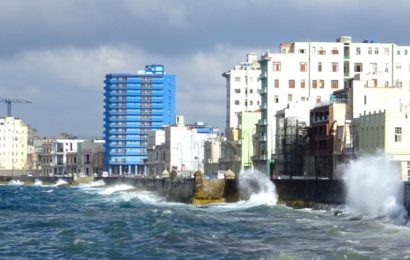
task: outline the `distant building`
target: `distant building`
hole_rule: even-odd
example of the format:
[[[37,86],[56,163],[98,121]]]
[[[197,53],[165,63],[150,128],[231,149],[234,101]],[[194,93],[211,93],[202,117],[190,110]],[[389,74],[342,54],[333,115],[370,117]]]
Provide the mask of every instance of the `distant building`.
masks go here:
[[[12,117],[0,118],[0,170],[23,170],[26,168],[28,147],[28,126],[20,119]]]
[[[114,73],[106,75],[104,91],[104,113],[105,167],[109,174],[140,174],[146,172],[144,162],[147,158],[147,151],[148,133],[159,129],[165,125],[173,124],[175,116],[175,75],[166,74],[163,65],[146,65],[144,70],[137,73]]]
[[[221,146],[223,141],[223,137],[222,136],[218,136],[218,137],[208,140],[204,142],[204,175],[212,178],[216,178],[218,173],[218,170],[220,170],[219,164],[219,160],[221,157]]]
[[[77,172],[82,173],[87,176],[95,175],[102,175],[104,168],[104,140],[100,140],[88,140],[82,143],[78,143],[77,160],[77,168],[78,168]]]
[[[247,53],[247,60],[234,67],[234,69],[227,71],[221,75],[226,79],[227,100],[226,117],[226,127],[225,134],[229,137],[230,133],[233,128],[238,128],[239,124],[238,118],[238,114],[243,111],[255,111],[259,109],[260,103],[260,94],[261,84],[259,78],[261,73],[259,64],[257,54],[253,53]]]
[[[149,153],[148,159],[146,163],[148,170],[147,174],[151,176],[161,176],[164,170],[170,171],[175,170],[179,172],[191,172],[197,170],[204,172],[204,142],[215,138],[220,134],[218,129],[206,126],[202,123],[198,123],[185,126],[183,116],[177,116],[176,123],[175,125],[166,126],[156,134],[152,134],[152,140],[148,149]],[[161,143],[162,139],[165,142]]]
[[[42,175],[48,176],[63,175],[73,174],[77,173],[77,153],[78,143],[84,142],[84,140],[76,139],[48,139],[44,141],[42,147],[42,153],[40,154],[41,162],[41,167]]]

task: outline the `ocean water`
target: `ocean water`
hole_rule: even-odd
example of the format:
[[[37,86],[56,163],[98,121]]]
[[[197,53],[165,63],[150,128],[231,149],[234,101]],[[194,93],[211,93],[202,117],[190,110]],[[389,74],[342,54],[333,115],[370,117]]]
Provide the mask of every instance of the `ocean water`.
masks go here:
[[[406,225],[397,225],[387,218],[353,218],[348,214],[334,216],[334,210],[292,209],[272,202],[271,194],[257,194],[249,200],[231,204],[212,205],[203,207],[167,202],[151,193],[137,190],[127,185],[108,187],[101,182],[76,187],[46,186],[38,182],[32,186],[10,184],[0,186],[0,259],[196,259],[401,259],[410,258],[410,227]]]

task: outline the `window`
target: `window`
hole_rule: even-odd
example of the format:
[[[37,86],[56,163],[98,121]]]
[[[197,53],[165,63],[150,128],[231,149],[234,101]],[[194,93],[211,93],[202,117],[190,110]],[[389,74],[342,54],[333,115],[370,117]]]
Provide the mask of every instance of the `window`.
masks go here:
[[[402,128],[400,127],[395,127],[395,142],[402,142]]]
[[[408,55],[408,51],[407,48],[404,52],[404,55]]]
[[[288,101],[291,102],[292,100],[292,94],[288,94]]]
[[[372,48],[370,46],[368,49],[368,54],[371,55],[372,53]]]
[[[361,54],[361,50],[360,47],[357,47],[356,50],[356,55],[360,55]]]
[[[279,81],[280,80],[276,79],[274,81],[274,86],[275,88],[279,88]]]
[[[338,80],[331,80],[331,88],[336,89],[338,88]]]
[[[385,72],[389,72],[389,63],[385,63]]]
[[[401,54],[400,50],[397,50],[397,55],[400,55]]]
[[[366,106],[367,102],[367,97],[368,96],[364,95],[364,103]]]
[[[305,80],[301,80],[300,82],[300,86],[301,88],[305,88]]]
[[[279,103],[279,96],[277,95],[274,96],[274,101],[275,103]]]
[[[289,88],[295,88],[295,80],[289,80]]]
[[[397,64],[396,65],[396,70],[401,70],[401,64],[399,63]]]
[[[273,71],[281,71],[281,63],[279,62],[273,62]]]
[[[240,105],[240,101],[239,100],[235,100],[235,105]]]
[[[312,82],[312,86],[313,88],[317,88],[317,80],[313,80]]]
[[[239,94],[241,92],[240,89],[235,89],[235,93]]]
[[[362,63],[355,63],[354,66],[354,71],[357,72],[362,72],[363,71],[363,67]]]
[[[325,55],[326,53],[325,49],[324,51],[323,48],[322,48],[318,51],[319,55]]]
[[[312,53],[315,54],[316,52],[316,47],[312,47]]]
[[[307,52],[306,51],[305,49],[299,49],[299,53],[303,54]]]
[[[402,81],[400,80],[396,80],[396,87],[401,88],[402,88]]]
[[[369,66],[370,64],[369,72],[372,73],[376,73],[377,71],[377,63],[370,63]]]
[[[333,48],[335,49],[332,49],[331,53],[334,55],[340,54],[339,53],[339,52],[337,48]]]
[[[306,99],[306,98],[302,96],[301,99],[301,101],[305,101]]]
[[[321,101],[321,96],[317,96],[316,99],[316,103],[320,103]]]
[[[379,53],[379,48],[375,48],[374,53],[376,55],[380,54]]]
[[[320,88],[324,88],[324,80],[319,80],[319,86]]]
[[[253,105],[253,101],[252,100],[248,102],[250,102],[250,105]]]
[[[306,68],[307,64],[306,62],[302,62],[298,65],[300,65],[300,72],[306,72]]]
[[[318,71],[321,72],[322,70],[322,62],[319,62],[318,65]]]
[[[336,62],[332,62],[331,67],[332,65],[332,72],[337,72],[338,70],[338,63]]]
[[[241,80],[241,78],[240,77],[236,77],[234,78],[235,82],[240,82]]]
[[[384,55],[388,56],[389,54],[389,48],[384,48]]]
[[[252,89],[249,90],[251,95],[253,93],[253,89]]]

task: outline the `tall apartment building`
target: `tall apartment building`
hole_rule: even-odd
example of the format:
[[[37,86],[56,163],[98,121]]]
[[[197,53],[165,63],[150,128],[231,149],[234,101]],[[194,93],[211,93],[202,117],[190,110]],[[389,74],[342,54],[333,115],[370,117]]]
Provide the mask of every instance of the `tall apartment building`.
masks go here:
[[[256,53],[247,53],[247,62],[242,62],[234,67],[234,69],[227,71],[221,75],[226,79],[227,100],[226,117],[226,129],[225,134],[229,137],[233,128],[238,128],[239,124],[238,119],[238,114],[243,111],[255,111],[259,109],[260,103],[260,94],[261,84],[259,79],[260,75],[260,67]]]
[[[104,96],[104,134],[105,144],[104,165],[109,174],[140,174],[145,172],[145,167],[144,163],[147,158],[147,150],[148,132],[158,130],[164,125],[174,124],[175,114],[175,75],[166,74],[163,65],[146,65],[144,70],[134,73],[117,73],[107,74],[105,79]]]
[[[12,117],[0,118],[0,170],[21,170],[25,169],[27,159],[28,145],[28,126],[20,119]]]
[[[403,103],[408,103],[410,92],[410,62],[409,58],[410,46],[401,46],[391,43],[377,43],[373,41],[366,41],[359,43],[353,43],[350,36],[341,36],[334,42],[296,42],[289,44],[280,44],[279,53],[266,53],[260,58],[261,70],[261,119],[259,123],[261,137],[258,146],[260,156],[253,161],[256,166],[267,173],[271,173],[274,164],[275,152],[275,137],[276,133],[275,120],[275,115],[277,111],[286,107],[288,103],[312,100],[318,103],[329,99],[330,94],[334,91],[349,86],[352,78],[357,74],[377,74],[386,79],[385,87],[399,86],[402,90]]]

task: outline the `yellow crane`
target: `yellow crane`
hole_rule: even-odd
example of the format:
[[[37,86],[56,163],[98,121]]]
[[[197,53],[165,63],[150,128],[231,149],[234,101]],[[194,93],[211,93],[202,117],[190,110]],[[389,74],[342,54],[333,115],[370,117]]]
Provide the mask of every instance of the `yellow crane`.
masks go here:
[[[19,99],[0,98],[0,102],[6,103],[7,105],[7,117],[11,117],[11,104],[14,103],[32,103],[31,101]]]

